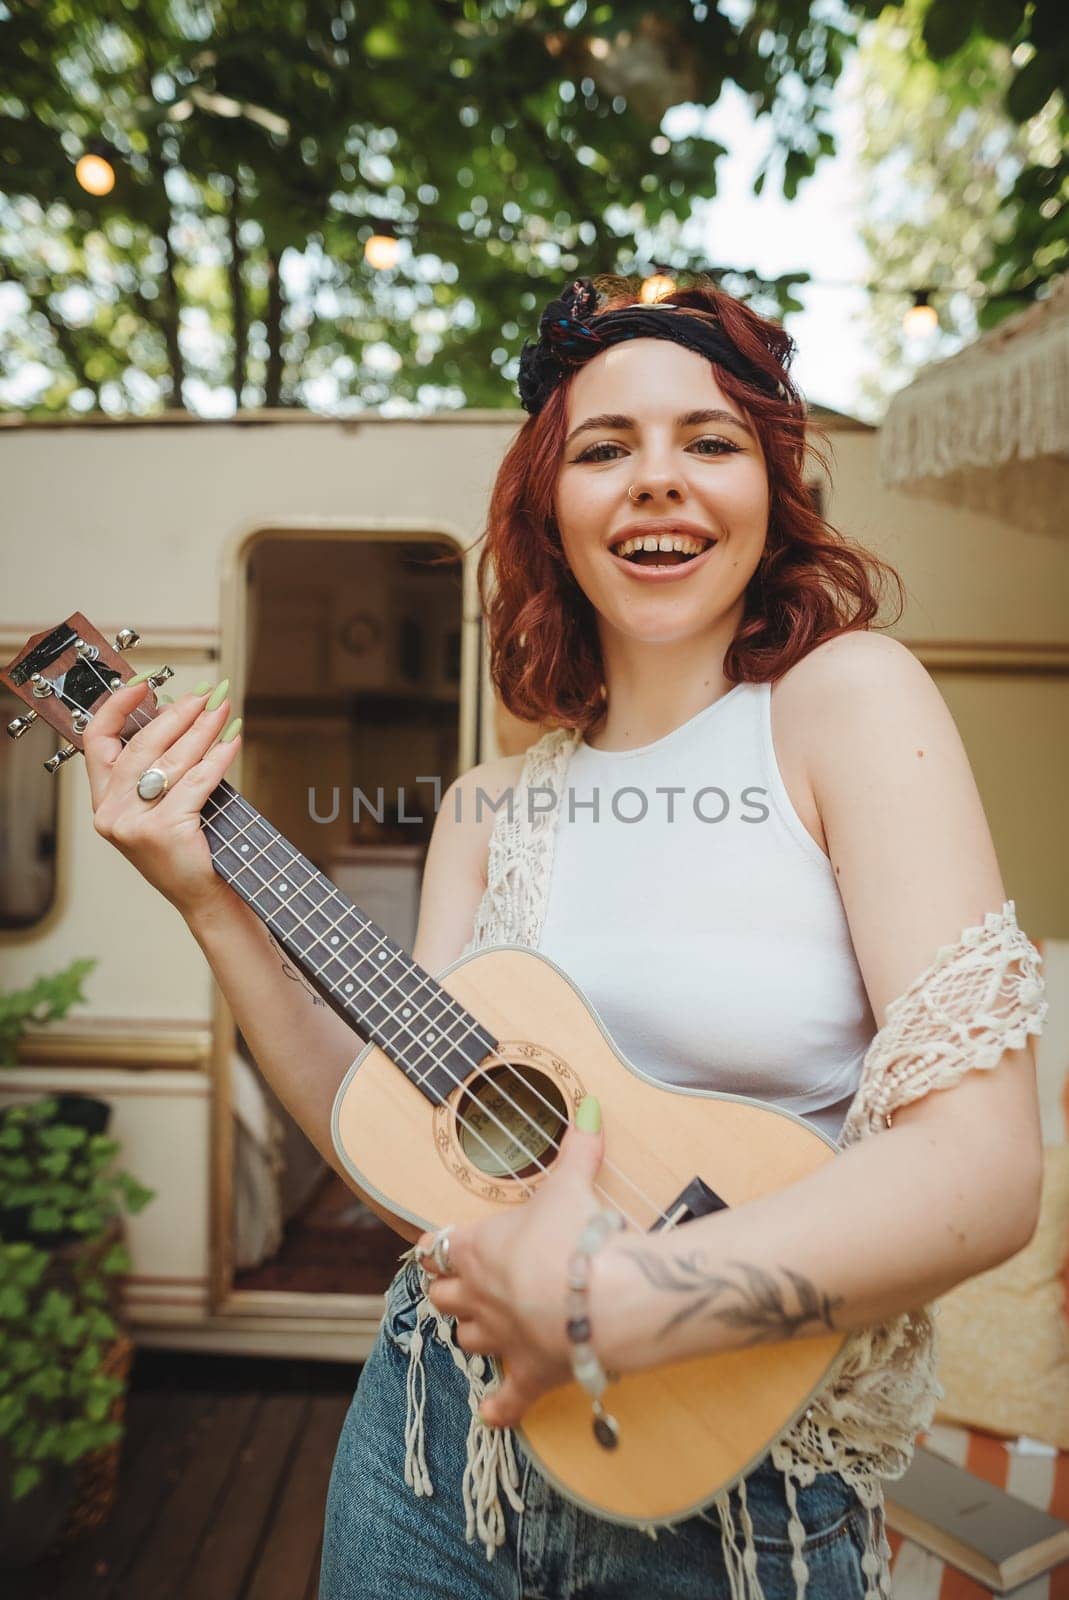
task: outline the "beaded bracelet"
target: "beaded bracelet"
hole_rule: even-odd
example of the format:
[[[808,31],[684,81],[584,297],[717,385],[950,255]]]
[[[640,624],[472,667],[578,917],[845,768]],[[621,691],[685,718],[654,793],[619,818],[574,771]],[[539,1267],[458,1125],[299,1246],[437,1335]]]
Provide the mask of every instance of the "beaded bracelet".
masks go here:
[[[616,1419],[604,1410],[601,1398],[610,1379],[592,1346],[589,1298],[592,1258],[611,1233],[625,1228],[625,1221],[616,1211],[606,1208],[597,1212],[584,1226],[569,1262],[567,1280],[567,1335],[571,1345],[570,1358],[574,1377],[591,1397],[593,1405],[593,1431],[596,1441],[606,1450],[615,1449],[618,1443],[619,1431]]]

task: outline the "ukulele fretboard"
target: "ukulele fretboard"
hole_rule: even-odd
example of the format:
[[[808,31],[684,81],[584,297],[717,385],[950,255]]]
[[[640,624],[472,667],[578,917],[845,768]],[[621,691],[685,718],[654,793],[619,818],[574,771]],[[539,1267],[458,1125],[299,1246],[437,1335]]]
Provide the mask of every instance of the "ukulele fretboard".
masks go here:
[[[433,1103],[441,1102],[495,1045],[496,1040],[401,947],[363,913],[225,780],[211,795],[202,812],[214,867],[267,925],[272,934],[322,994],[362,1036],[380,1046]]]

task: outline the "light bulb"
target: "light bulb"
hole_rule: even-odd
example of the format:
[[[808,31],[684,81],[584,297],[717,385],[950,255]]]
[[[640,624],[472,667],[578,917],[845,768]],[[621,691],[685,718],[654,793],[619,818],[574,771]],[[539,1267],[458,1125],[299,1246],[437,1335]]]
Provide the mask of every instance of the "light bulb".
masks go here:
[[[935,331],[939,323],[938,313],[930,303],[927,292],[917,292],[914,298],[915,304],[906,311],[903,317],[903,330],[908,338],[918,338],[927,336]]]
[[[669,296],[675,291],[677,286],[675,280],[667,274],[661,273],[654,273],[643,281],[640,291],[640,300],[646,304],[652,304]]]
[[[364,253],[365,259],[369,266],[378,270],[388,270],[396,265],[399,254],[399,240],[392,235],[374,234],[365,242]]]
[[[75,168],[75,177],[80,186],[89,194],[100,197],[109,194],[115,185],[115,171],[106,159],[96,154],[84,154],[78,161]]]

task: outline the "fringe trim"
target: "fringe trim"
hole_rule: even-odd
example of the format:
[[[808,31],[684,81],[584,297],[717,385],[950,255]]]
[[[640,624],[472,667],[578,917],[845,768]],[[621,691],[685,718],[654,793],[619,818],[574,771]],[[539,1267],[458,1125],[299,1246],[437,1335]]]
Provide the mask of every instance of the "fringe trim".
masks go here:
[[[512,1430],[489,1429],[477,1414],[482,1401],[495,1385],[492,1368],[482,1356],[465,1353],[454,1341],[452,1320],[442,1316],[424,1295],[417,1303],[415,1324],[408,1349],[405,1432],[404,1480],[418,1498],[434,1493],[425,1453],[426,1377],[423,1361],[427,1338],[432,1335],[449,1350],[455,1364],[468,1380],[469,1421],[462,1486],[466,1542],[482,1542],[488,1562],[504,1544],[507,1530],[502,1496],[518,1514],[525,1510]],[[731,1600],[767,1600],[758,1575],[758,1557],[744,1480],[733,1488],[738,1500],[738,1528],[732,1506],[732,1489],[721,1492],[711,1504],[719,1514],[722,1553]],[[892,1600],[889,1545],[886,1540],[881,1486],[875,1478],[852,1483],[866,1508],[866,1540],[861,1565],[866,1579],[865,1600]],[[783,1475],[789,1518],[788,1529],[792,1550],[791,1571],[795,1581],[795,1600],[805,1600],[810,1573],[805,1556],[805,1528],[798,1510],[797,1487],[813,1482],[814,1469],[792,1472],[793,1463],[776,1448],[773,1462]],[[661,1532],[677,1532],[673,1524],[645,1524],[640,1530],[655,1541]],[[711,1523],[715,1519],[703,1511],[696,1514]]]
[[[483,1398],[495,1387],[492,1369],[482,1356],[465,1353],[453,1340],[452,1327],[424,1295],[416,1305],[416,1321],[408,1351],[405,1432],[405,1481],[418,1498],[434,1494],[425,1451],[426,1376],[422,1358],[429,1330],[449,1350],[456,1366],[468,1379],[469,1420],[462,1485],[466,1542],[482,1542],[488,1562],[503,1544],[507,1533],[502,1494],[517,1513],[524,1511],[512,1432],[488,1427],[477,1414]]]

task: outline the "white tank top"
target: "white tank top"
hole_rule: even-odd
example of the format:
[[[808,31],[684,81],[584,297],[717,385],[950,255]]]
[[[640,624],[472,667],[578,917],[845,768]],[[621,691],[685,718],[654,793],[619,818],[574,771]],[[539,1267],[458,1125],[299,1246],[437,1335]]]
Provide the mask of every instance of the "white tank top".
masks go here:
[[[776,1104],[806,1118],[836,1142],[876,1027],[855,955],[833,868],[794,810],[779,772],[772,737],[770,684],[742,683],[663,738],[637,749],[608,753],[577,742],[563,779],[548,901],[538,949],[561,967],[586,995],[620,1051],[647,1074],[670,1084],[742,1094]]]

